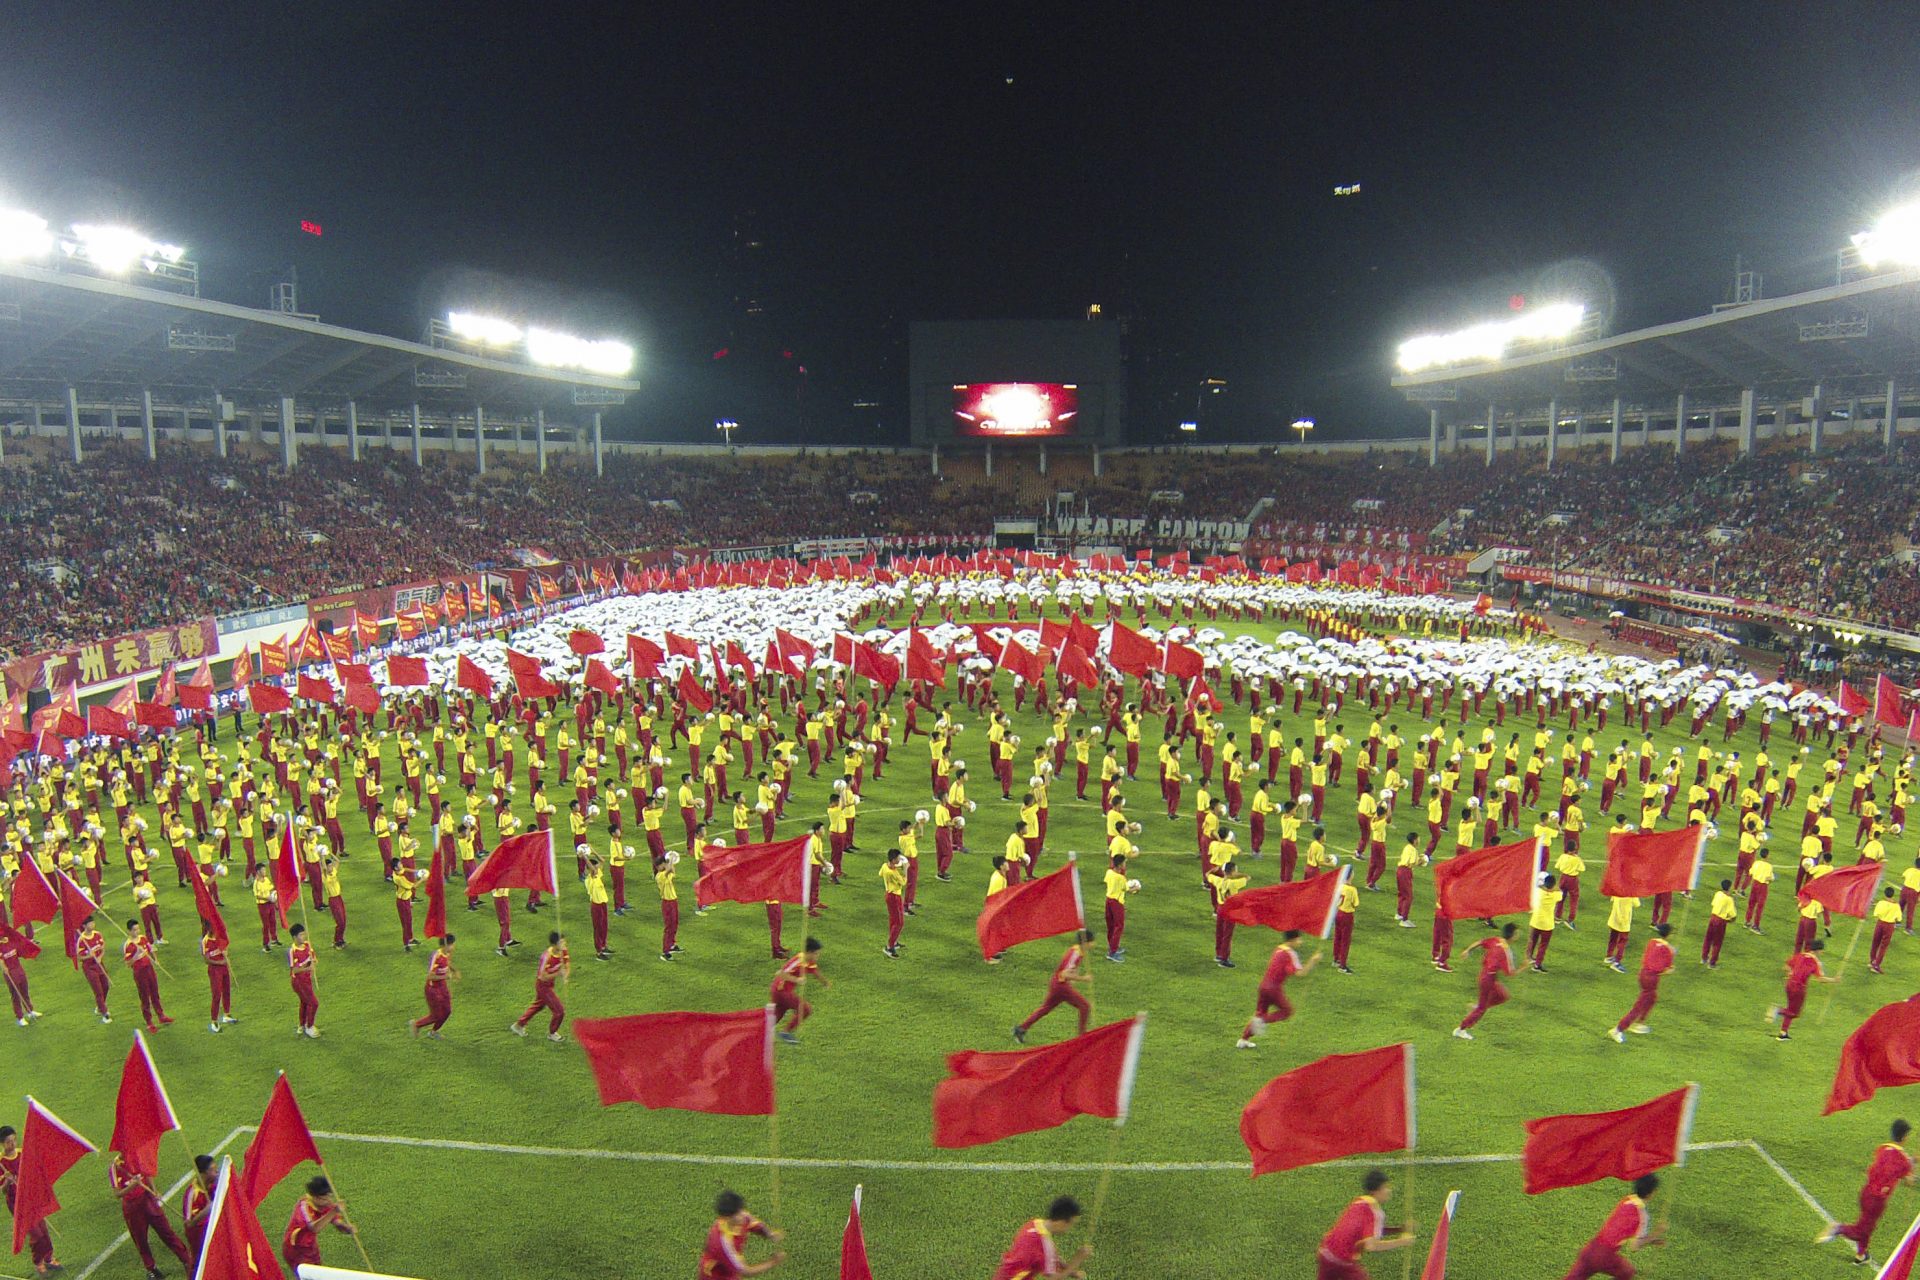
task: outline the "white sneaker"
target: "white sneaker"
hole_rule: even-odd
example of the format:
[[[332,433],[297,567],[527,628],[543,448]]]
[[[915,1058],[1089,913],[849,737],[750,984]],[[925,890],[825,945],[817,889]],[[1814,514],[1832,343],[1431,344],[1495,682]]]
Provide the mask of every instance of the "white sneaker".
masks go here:
[[[1470,1041],[1475,1038],[1472,1033],[1460,1027],[1456,1027],[1451,1034],[1456,1038]]]
[[[106,1014],[102,1014],[99,1019],[102,1024],[111,1024],[112,1020],[111,1016]]]
[[[1647,1024],[1641,1023],[1632,1024],[1629,1029],[1633,1034],[1644,1035],[1649,1034],[1650,1028]]]
[[[218,1022],[210,1022],[209,1027],[210,1033],[220,1034],[221,1028]]]
[[[1236,1045],[1236,1049],[1253,1049],[1257,1048],[1256,1042],[1248,1038],[1243,1037],[1237,1040]]]
[[[1616,1027],[1608,1030],[1607,1035],[1616,1043],[1625,1044],[1624,1034]]]
[[[27,1027],[29,1023],[27,1018],[22,1017],[17,1020],[18,1025],[23,1028]]]
[[[509,1030],[517,1036],[524,1038],[527,1034],[526,1028],[517,1023],[509,1024]]]
[[[555,1043],[560,1043],[564,1042],[565,1038],[562,1034],[556,1032],[554,1033],[549,1033],[547,1037],[548,1040]]]
[[[320,1033],[318,1032],[317,1027],[309,1027],[303,1028],[303,1034],[310,1039],[315,1039],[319,1038]]]

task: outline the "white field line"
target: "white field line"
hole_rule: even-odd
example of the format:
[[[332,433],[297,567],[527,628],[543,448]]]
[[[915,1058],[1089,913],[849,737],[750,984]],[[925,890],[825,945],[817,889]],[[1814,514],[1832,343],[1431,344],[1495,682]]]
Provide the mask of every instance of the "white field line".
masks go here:
[[[74,1280],[86,1280],[96,1271],[120,1248],[130,1243],[130,1235],[124,1231],[118,1236],[75,1276]],[[223,1138],[207,1154],[217,1157],[238,1137],[253,1131],[251,1127],[236,1127]],[[190,1175],[184,1175],[168,1188],[161,1198],[165,1201],[171,1200],[183,1190],[190,1179]]]
[[[1814,1212],[1820,1216],[1823,1222],[1830,1225],[1837,1221],[1797,1178],[1792,1175],[1758,1140],[1748,1139],[1746,1143]]]

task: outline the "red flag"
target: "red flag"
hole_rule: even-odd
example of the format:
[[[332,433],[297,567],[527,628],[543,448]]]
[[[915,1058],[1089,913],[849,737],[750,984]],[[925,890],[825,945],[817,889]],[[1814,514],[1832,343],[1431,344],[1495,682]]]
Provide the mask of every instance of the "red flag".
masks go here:
[[[1446,1198],[1442,1212],[1435,1226],[1427,1258],[1420,1274],[1420,1280],[1446,1280],[1451,1224],[1454,1217],[1460,1192],[1453,1189]]]
[[[1912,1280],[1916,1273],[1916,1259],[1920,1257],[1920,1216],[1917,1216],[1897,1247],[1877,1274],[1874,1280]]]
[[[542,669],[539,660],[530,655],[515,650],[507,647],[505,654],[507,665],[511,675],[541,675]]]
[[[135,1029],[133,1045],[125,1061],[116,1099],[114,1127],[108,1149],[123,1156],[134,1170],[151,1178],[158,1174],[157,1152],[164,1134],[181,1128],[142,1034]]]
[[[815,657],[815,647],[797,636],[781,628],[776,627],[775,638],[779,651],[783,656],[800,658],[804,664],[810,665]]]
[[[559,698],[561,692],[559,686],[553,681],[540,674],[516,670],[513,675],[516,690],[523,699]]]
[[[171,730],[177,726],[177,716],[171,706],[155,702],[135,702],[134,719],[140,726],[164,730]]]
[[[370,647],[378,643],[381,626],[379,619],[375,616],[362,614],[355,610],[353,621],[353,631],[362,647]]]
[[[231,1156],[221,1161],[201,1250],[200,1262],[192,1280],[285,1280],[272,1241],[268,1238],[255,1211],[240,1192],[233,1190],[236,1179]]]
[[[670,1108],[726,1115],[772,1115],[775,1104],[773,1063],[774,1011],[771,1006],[734,1013],[674,1012],[574,1021],[574,1032],[595,1077],[603,1107],[632,1101],[651,1109]]]
[[[0,923],[0,943],[14,948],[22,960],[33,960],[41,954],[41,948],[33,940],[29,939],[9,925]]]
[[[1818,902],[1832,912],[1863,919],[1870,913],[1885,868],[1883,864],[1870,862],[1850,867],[1837,869],[1824,876],[1809,880],[1797,896],[1800,903]]]
[[[718,855],[709,855],[695,886],[696,905],[703,910],[719,902],[763,903],[774,900],[810,906],[809,835],[781,841],[737,846]]]
[[[578,656],[585,656],[606,653],[605,643],[598,634],[588,630],[576,628],[570,632],[567,643],[571,652]]]
[[[224,921],[213,899],[207,881],[207,875],[194,867],[191,877],[191,885],[194,895],[199,918],[213,929],[211,934],[217,945],[224,948],[228,945],[229,937]]]
[[[381,703],[380,694],[372,683],[356,681],[346,685],[343,700],[345,704],[371,717],[379,710]]]
[[[933,1093],[934,1145],[941,1148],[971,1147],[1038,1130],[1056,1127],[1081,1114],[1126,1121],[1146,1019],[1144,1015],[1107,1025],[1059,1043],[1029,1049],[991,1052],[964,1050],[947,1056],[947,1075]]]
[[[1583,1185],[1608,1178],[1630,1181],[1683,1159],[1697,1093],[1696,1085],[1688,1085],[1639,1105],[1610,1112],[1551,1116],[1525,1121],[1526,1138],[1522,1155],[1526,1193],[1532,1195],[1559,1188]]]
[[[1708,834],[1704,825],[1696,825],[1665,832],[1610,832],[1607,841],[1607,861],[1600,892],[1610,897],[1651,897],[1660,893],[1691,892],[1698,884]]]
[[[1117,620],[1111,623],[1109,661],[1118,670],[1126,674],[1140,677],[1159,666],[1161,654],[1159,646]]]
[[[404,654],[397,654],[386,660],[386,682],[407,689],[417,689],[426,683],[426,658],[410,658]]]
[[[60,912],[59,898],[32,856],[23,856],[12,889],[11,915],[16,924],[51,922]]]
[[[1060,870],[1001,890],[987,899],[975,925],[982,956],[993,957],[1021,943],[1085,928],[1077,862],[1070,862]]]
[[[132,728],[126,715],[103,705],[93,705],[87,709],[87,724],[89,733],[116,738],[131,738]]]
[[[89,916],[98,914],[99,908],[77,884],[64,872],[56,872],[57,888],[59,894],[65,951],[73,965],[77,968],[78,958],[77,942],[83,923]]]
[[[711,709],[713,701],[711,696],[694,676],[690,667],[681,670],[676,686],[680,698],[693,710],[703,714]]]
[[[831,652],[831,662],[839,666],[850,667],[853,660],[853,640],[851,636],[836,633],[832,639]]]
[[[274,685],[262,683],[248,684],[247,693],[251,708],[258,716],[285,712],[291,709],[292,701],[290,695],[283,689]]]
[[[648,677],[658,674],[658,670],[666,655],[658,645],[642,636],[629,633],[625,639],[629,661],[637,675]]]
[[[1538,853],[1538,841],[1531,838],[1504,845],[1484,847],[1435,864],[1436,914],[1445,919],[1471,919],[1530,911],[1532,902]]]
[[[284,1073],[278,1076],[257,1130],[243,1154],[238,1189],[244,1204],[256,1208],[285,1177],[302,1163],[323,1164],[308,1125]]]
[[[427,906],[425,921],[425,936],[430,939],[444,937],[447,931],[445,879],[446,871],[443,860],[443,852],[440,843],[436,840],[426,884]]]
[[[589,658],[587,662],[584,682],[586,687],[598,690],[611,697],[619,695],[621,684],[605,663],[597,658]]]
[[[263,642],[259,645],[261,660],[260,676],[267,677],[283,674],[288,670],[289,655],[287,642],[283,640],[276,642]]]
[[[283,818],[280,832],[271,859],[271,875],[277,895],[277,905],[282,927],[288,924],[290,907],[296,903],[302,887],[301,863],[291,815]]]
[[[483,699],[490,700],[493,695],[494,687],[492,678],[480,667],[463,654],[458,656],[456,666],[456,687],[474,693]]]
[[[1098,672],[1085,650],[1076,642],[1070,639],[1061,652],[1057,662],[1057,668],[1062,678],[1078,686],[1089,687],[1097,685],[1099,678]]]
[[[1414,1046],[1403,1043],[1355,1053],[1331,1055],[1274,1078],[1256,1094],[1243,1111],[1239,1131],[1252,1156],[1254,1176],[1361,1154],[1390,1152],[1414,1148],[1416,1137]]]
[[[194,711],[206,711],[212,706],[213,690],[208,686],[190,682],[177,686],[177,700],[181,706]]]
[[[555,859],[553,832],[536,830],[505,838],[499,841],[487,858],[467,880],[466,895],[471,899],[497,888],[518,888],[556,894],[558,881]]]
[[[81,1158],[96,1151],[95,1147],[29,1096],[22,1128],[18,1173],[14,1191],[13,1254],[19,1254],[25,1246],[29,1233],[60,1208],[54,1185]]]
[[[757,679],[755,668],[748,654],[736,641],[729,639],[727,643],[726,655],[728,664],[741,669],[750,683]]]
[[[335,660],[333,664],[336,675],[343,686],[350,686],[357,683],[371,683],[372,679],[370,664],[344,660]]]
[[[668,655],[690,659],[695,669],[698,668],[700,655],[697,643],[692,640],[669,631],[665,632],[666,651]]]
[[[1888,1004],[1874,1013],[1851,1034],[1843,1045],[1835,1078],[1822,1114],[1832,1114],[1870,1099],[1879,1088],[1920,1083],[1920,997]]]
[[[1204,673],[1204,660],[1198,651],[1169,640],[1166,646],[1163,671],[1183,681],[1198,678]]]
[[[861,1218],[862,1186],[855,1185],[849,1217],[843,1232],[840,1263],[839,1280],[874,1280],[868,1257]]]
[[[1037,684],[1045,678],[1046,659],[1040,654],[1021,645],[1016,638],[1010,634],[999,656],[999,665],[1010,672],[1023,678],[1030,684]]]
[[[1846,681],[1842,680],[1838,685],[1836,699],[1844,715],[1855,717],[1865,716],[1871,713],[1874,706],[1873,701],[1853,689]]]
[[[1266,927],[1282,931],[1296,930],[1324,938],[1331,935],[1339,900],[1340,889],[1347,881],[1350,868],[1342,865],[1337,874],[1322,874],[1299,881],[1275,884],[1233,895],[1222,904],[1220,917],[1238,924]]]

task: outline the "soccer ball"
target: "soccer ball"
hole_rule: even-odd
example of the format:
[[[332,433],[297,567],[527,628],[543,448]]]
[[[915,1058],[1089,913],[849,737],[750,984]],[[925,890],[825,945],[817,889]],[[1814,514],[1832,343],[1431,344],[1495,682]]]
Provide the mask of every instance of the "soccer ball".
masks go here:
[[[220,877],[226,877],[229,873],[229,869],[225,863],[215,864],[213,870],[213,874]]]
[[[681,856],[676,850],[667,850],[663,858],[669,866],[677,866]]]
[[[587,810],[587,816],[591,818],[599,816],[601,809],[597,804],[590,804]]]
[[[1137,835],[1141,833],[1143,829],[1140,823],[1129,823],[1125,830],[1130,834]]]
[[[930,817],[929,811],[923,809],[915,810],[914,819],[915,823],[924,823],[928,821]]]
[[[966,803],[967,812],[971,813],[977,810],[977,802],[970,799]]]
[[[966,822],[965,818],[960,816],[953,817],[953,826],[957,829],[964,829]]]
[[[1126,887],[1129,892],[1139,892],[1142,886],[1138,879],[1129,879],[1126,883]]]

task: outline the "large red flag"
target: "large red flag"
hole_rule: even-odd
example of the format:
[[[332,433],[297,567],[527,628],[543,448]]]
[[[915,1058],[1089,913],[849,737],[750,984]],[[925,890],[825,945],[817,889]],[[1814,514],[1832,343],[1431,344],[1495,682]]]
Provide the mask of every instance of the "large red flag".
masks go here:
[[[246,687],[250,706],[256,715],[265,715],[286,712],[292,707],[292,700],[287,691],[276,685],[264,683],[251,683]]]
[[[447,931],[445,873],[442,848],[436,840],[426,884],[427,906],[425,921],[425,936],[430,939],[444,937]]]
[[[376,715],[381,705],[380,693],[371,682],[355,681],[346,684],[342,698],[346,705],[355,709],[368,716]]]
[[[252,1205],[235,1189],[236,1177],[231,1156],[222,1159],[206,1226],[199,1263],[192,1280],[285,1280],[272,1241],[268,1238]]]
[[[554,832],[537,830],[501,839],[488,857],[466,882],[466,895],[471,899],[498,888],[517,888],[557,894],[557,879]]]
[[[677,635],[668,630],[665,634],[666,649],[667,655],[683,657],[691,660],[695,669],[698,668],[700,655],[697,643],[691,639]]]
[[[77,884],[62,870],[56,873],[56,885],[59,896],[65,948],[65,952],[76,968],[78,963],[77,940],[87,917],[98,913],[99,908]]]
[[[1846,680],[1842,680],[1837,687],[1836,700],[1845,716],[1865,716],[1872,712],[1874,705],[1873,701],[1853,689]]]
[[[799,657],[804,665],[812,665],[816,652],[814,646],[805,640],[782,628],[776,627],[775,638],[779,651],[785,657]]]
[[[1198,678],[1204,673],[1204,660],[1198,651],[1170,640],[1166,647],[1163,669],[1166,673],[1183,681]]]
[[[21,856],[19,869],[12,887],[11,917],[18,924],[51,922],[60,913],[59,898],[32,856]]]
[[[1916,1216],[1900,1243],[1876,1275],[1875,1280],[1912,1280],[1919,1272],[1916,1268],[1916,1259],[1920,1257],[1920,1216]]]
[[[1062,678],[1082,687],[1091,687],[1098,684],[1099,678],[1098,672],[1085,650],[1078,644],[1070,639],[1061,652],[1057,661],[1057,668]]]
[[[517,670],[512,673],[516,690],[521,697],[528,700],[558,698],[561,692],[558,684],[540,673]]]
[[[1691,1084],[1636,1106],[1603,1113],[1560,1115],[1528,1120],[1522,1157],[1527,1195],[1612,1178],[1629,1181],[1683,1160],[1698,1089]]]
[[[1037,1130],[1056,1127],[1078,1115],[1100,1116],[1124,1123],[1129,1106],[1145,1024],[1144,1014],[1050,1045],[1014,1051],[960,1051],[947,1056],[948,1075],[936,1086],[933,1096],[934,1146],[942,1148],[970,1147]]]
[[[292,818],[290,814],[283,819],[271,859],[271,876],[275,888],[278,913],[283,928],[289,923],[289,912],[297,902],[302,886],[301,862]]]
[[[695,886],[697,908],[703,910],[719,902],[763,903],[773,901],[810,906],[809,835],[768,843],[736,846],[720,854],[709,854]]]
[[[1239,1131],[1252,1156],[1254,1176],[1356,1155],[1412,1149],[1416,1145],[1415,1064],[1413,1045],[1404,1043],[1356,1053],[1331,1055],[1274,1078],[1256,1094],[1243,1111]]]
[[[626,637],[626,646],[629,662],[635,666],[636,670],[644,666],[653,669],[640,674],[654,674],[664,660],[666,655],[659,645],[640,635],[629,633]]]
[[[492,699],[495,684],[487,672],[464,655],[459,655],[456,664],[456,687],[474,693],[483,699]]]
[[[1667,832],[1610,832],[1607,841],[1607,860],[1600,893],[1610,897],[1651,897],[1659,893],[1690,892],[1697,887],[1708,836],[1705,825],[1694,825]]]
[[[1446,1280],[1451,1227],[1460,1193],[1457,1189],[1448,1193],[1442,1212],[1435,1226],[1427,1258],[1420,1274],[1420,1280]]]
[[[158,1148],[165,1133],[178,1130],[180,1126],[141,1032],[135,1029],[133,1045],[124,1064],[115,1105],[115,1122],[108,1149],[122,1155],[133,1169],[151,1178],[158,1173]]]
[[[1471,919],[1530,911],[1537,865],[1539,841],[1531,838],[1504,845],[1481,848],[1435,864],[1436,914],[1445,919]]]
[[[1076,861],[1055,872],[1005,889],[988,897],[976,922],[976,932],[983,956],[993,957],[1021,943],[1084,929],[1084,914]]]
[[[712,696],[706,691],[692,673],[692,669],[686,668],[681,671],[676,686],[679,697],[693,710],[703,714],[710,710],[713,704]]]
[[[1832,912],[1863,919],[1870,913],[1884,870],[1884,864],[1868,862],[1856,866],[1838,869],[1824,876],[1809,880],[1797,896],[1801,904],[1817,902]]]
[[[505,658],[510,674],[517,676],[524,675],[540,675],[542,671],[541,663],[537,658],[509,647],[505,651]]]
[[[171,706],[155,702],[136,702],[134,710],[135,722],[141,726],[163,730],[170,730],[177,726],[178,716]],[[254,686],[249,685],[249,699],[252,700],[251,690]]]
[[[13,1210],[13,1254],[18,1255],[25,1246],[28,1235],[61,1207],[55,1192],[55,1183],[83,1157],[96,1151],[94,1146],[28,1095],[25,1119],[22,1126],[21,1143]]]
[[[297,677],[295,695],[304,700],[330,705],[336,702],[336,691],[332,683],[324,678],[309,676],[303,673]]]
[[[426,660],[422,657],[397,655],[387,659],[387,682],[395,686],[404,687],[425,687],[429,682],[429,674]]]
[[[734,1013],[674,1012],[574,1021],[575,1039],[586,1053],[604,1107],[632,1101],[650,1109],[670,1108],[726,1115],[771,1115],[775,1107],[773,1061],[774,1009],[770,1006]]]
[[[104,705],[95,705],[88,707],[86,716],[88,732],[97,735],[116,738],[128,738],[132,736],[132,727],[127,716]]]
[[[577,656],[587,656],[606,652],[605,643],[598,634],[589,630],[576,628],[570,632],[567,641],[570,651]]]
[[[867,1253],[861,1217],[862,1186],[855,1185],[849,1217],[843,1232],[839,1276],[839,1280],[874,1280]]]
[[[1161,655],[1160,647],[1118,621],[1111,623],[1109,660],[1114,667],[1124,673],[1139,677],[1159,666]]]
[[[1221,907],[1220,917],[1238,924],[1266,927],[1282,931],[1294,930],[1322,937],[1330,936],[1335,920],[1341,887],[1347,882],[1350,868],[1343,865],[1337,874],[1326,874],[1245,891],[1228,898]]]
[[[1920,1083],[1920,995],[1881,1007],[1856,1029],[1843,1044],[1833,1085],[1822,1114],[1845,1110],[1871,1098],[1879,1088]]]
[[[605,662],[596,657],[587,659],[584,680],[585,687],[598,690],[610,697],[616,696],[620,693],[621,685]]]
[[[1021,677],[1031,684],[1037,684],[1045,678],[1046,660],[1043,655],[1022,645],[1015,636],[1010,635],[999,655],[998,665],[1012,673]]]
[[[254,1136],[244,1152],[239,1176],[240,1192],[245,1203],[256,1208],[290,1172],[304,1162],[323,1164],[308,1125],[283,1072],[277,1077],[269,1101]]]
[[[1905,707],[1905,699],[1908,691],[1901,688],[1885,674],[1879,674],[1876,678],[1874,701],[1874,717],[1879,723],[1892,726],[1895,730],[1904,729],[1909,719]]]
[[[212,928],[211,936],[219,947],[225,948],[229,942],[229,935],[217,905],[214,901],[207,880],[207,874],[195,867],[190,881],[199,918]]]
[[[7,924],[0,923],[0,945],[13,947],[21,960],[30,960],[37,958],[41,953],[41,949],[37,943]]]

